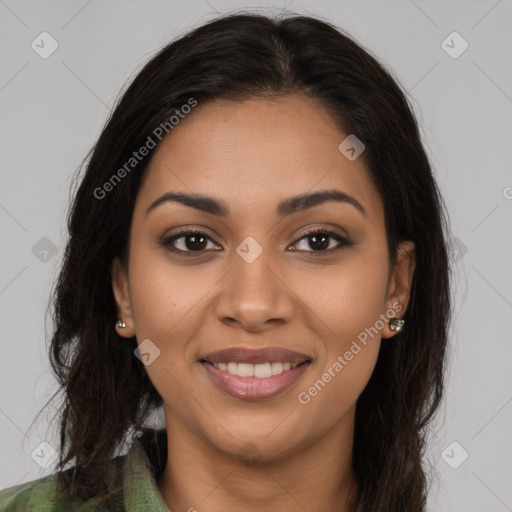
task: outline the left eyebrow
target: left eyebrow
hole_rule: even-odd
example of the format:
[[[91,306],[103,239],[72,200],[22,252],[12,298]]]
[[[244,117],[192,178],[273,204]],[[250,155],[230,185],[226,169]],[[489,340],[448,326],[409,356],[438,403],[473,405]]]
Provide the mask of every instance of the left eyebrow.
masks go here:
[[[349,204],[353,206],[365,216],[366,212],[361,203],[351,196],[339,190],[333,189],[304,194],[288,198],[280,202],[277,207],[277,215],[282,218],[307,209],[312,208],[328,201],[335,201]],[[230,217],[230,209],[224,201],[218,200],[210,196],[198,194],[190,194],[175,192],[167,192],[160,197],[153,201],[146,211],[146,215],[152,210],[164,203],[169,202],[177,202],[204,212],[223,217]]]
[[[295,196],[282,201],[277,208],[278,215],[281,217],[287,216],[300,211],[314,207],[328,201],[335,201],[349,204],[353,206],[365,216],[366,212],[361,203],[351,196],[341,191],[335,189],[333,190],[327,190]]]

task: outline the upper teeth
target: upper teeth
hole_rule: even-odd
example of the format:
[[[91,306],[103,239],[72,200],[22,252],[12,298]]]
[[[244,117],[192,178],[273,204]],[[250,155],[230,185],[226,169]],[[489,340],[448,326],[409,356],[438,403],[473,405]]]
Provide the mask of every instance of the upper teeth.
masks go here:
[[[231,362],[227,363],[219,362],[221,363],[212,363],[215,367],[232,375],[244,377],[250,377],[267,378],[273,375],[277,375],[296,367],[300,363],[280,362],[275,362],[271,363],[269,362],[256,364]]]

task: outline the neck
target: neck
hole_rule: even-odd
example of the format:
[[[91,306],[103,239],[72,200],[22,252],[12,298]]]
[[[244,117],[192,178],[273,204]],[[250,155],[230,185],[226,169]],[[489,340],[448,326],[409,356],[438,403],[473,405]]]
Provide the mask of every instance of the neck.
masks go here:
[[[353,416],[349,421],[345,419],[314,443],[298,447],[293,454],[271,459],[242,460],[239,456],[220,451],[203,437],[195,436],[171,414],[167,414],[168,455],[166,466],[158,483],[163,499],[171,510],[221,512],[239,511],[256,512],[263,510],[270,512],[293,510],[349,512],[356,493],[356,484],[351,465],[351,458],[353,438]]]

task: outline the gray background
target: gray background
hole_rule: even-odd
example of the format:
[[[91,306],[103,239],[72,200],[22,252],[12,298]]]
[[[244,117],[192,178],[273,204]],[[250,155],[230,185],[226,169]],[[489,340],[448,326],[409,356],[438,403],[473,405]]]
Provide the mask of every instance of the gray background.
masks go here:
[[[422,128],[423,137],[450,212],[455,264],[456,299],[446,398],[425,460],[437,470],[429,503],[429,511],[488,512],[512,511],[512,445],[510,437],[512,414],[512,390],[510,318],[512,313],[511,266],[512,175],[510,162],[512,105],[512,0],[429,2],[420,0],[316,2],[292,0],[287,3],[234,0],[147,1],[26,1],[0,0],[0,35],[2,51],[0,74],[0,169],[0,227],[1,231],[0,306],[3,356],[0,361],[0,430],[1,434],[0,489],[52,473],[50,445],[57,446],[56,432],[47,428],[52,409],[31,426],[36,413],[55,388],[46,353],[45,312],[50,288],[56,276],[66,237],[64,213],[68,202],[72,174],[93,144],[123,84],[165,43],[220,13],[242,8],[270,12],[288,10],[319,15],[347,30],[388,67],[408,91]],[[38,36],[45,30],[58,42],[58,49],[45,60],[30,46],[34,40],[44,52],[52,48],[48,36]],[[470,46],[456,58],[464,41],[449,35],[456,30]]]

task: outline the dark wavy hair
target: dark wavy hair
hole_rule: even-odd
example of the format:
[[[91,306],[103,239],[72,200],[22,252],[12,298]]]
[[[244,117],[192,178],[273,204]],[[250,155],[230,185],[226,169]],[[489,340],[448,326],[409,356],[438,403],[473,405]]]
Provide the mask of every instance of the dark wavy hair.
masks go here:
[[[269,16],[240,12],[219,17],[198,27],[163,48],[143,67],[120,97],[96,143],[81,167],[68,217],[69,236],[60,273],[52,293],[53,328],[49,358],[63,397],[60,415],[60,452],[58,467],[60,488],[82,499],[109,494],[114,484],[113,458],[130,433],[142,434],[148,413],[164,403],[134,352],[137,339],[121,340],[114,329],[117,316],[111,282],[112,262],[117,256],[126,264],[129,246],[129,233],[135,199],[151,153],[112,187],[104,199],[95,194],[147,141],[157,127],[162,125],[192,98],[200,104],[219,98],[241,101],[249,98],[300,93],[317,100],[344,133],[356,135],[367,146],[362,157],[383,200],[390,263],[395,263],[399,241],[412,240],[416,248],[416,263],[404,330],[391,341],[382,344],[373,376],[357,401],[352,464],[358,488],[354,510],[365,512],[424,512],[430,482],[422,461],[430,422],[443,397],[445,356],[451,312],[450,276],[447,246],[448,218],[406,94],[388,71],[348,35],[322,19],[295,15]]]

